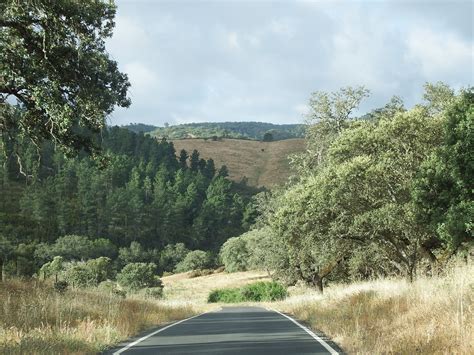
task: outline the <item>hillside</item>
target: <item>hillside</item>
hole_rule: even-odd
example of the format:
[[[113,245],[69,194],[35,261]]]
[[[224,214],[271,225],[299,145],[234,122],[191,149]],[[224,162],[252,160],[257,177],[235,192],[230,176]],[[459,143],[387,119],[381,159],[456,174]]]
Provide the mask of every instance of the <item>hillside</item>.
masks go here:
[[[293,139],[271,142],[264,142],[247,140],[231,139],[224,139],[215,141],[202,139],[183,139],[179,140],[172,140],[177,153],[184,149],[189,153],[196,149],[199,151],[201,158],[207,159],[213,158],[217,167],[224,165],[228,167],[231,179],[235,181],[239,181],[244,177],[248,177],[248,184],[252,186],[261,186],[270,187],[283,184],[290,175],[288,155],[304,151],[305,144],[303,139]]]
[[[158,128],[157,126],[140,123],[129,123],[131,124],[121,126],[121,127],[129,130],[135,133],[139,133],[141,132],[146,133],[151,132],[157,129]]]
[[[265,133],[271,134],[271,140],[279,140],[295,138],[302,138],[304,134],[304,125],[298,124],[276,124],[260,122],[220,122],[218,123],[208,122],[206,123],[194,123],[177,125],[165,127],[159,127],[150,133],[151,135],[159,138],[164,137],[171,139],[200,138],[222,137],[223,138],[235,138],[257,140],[263,140]]]

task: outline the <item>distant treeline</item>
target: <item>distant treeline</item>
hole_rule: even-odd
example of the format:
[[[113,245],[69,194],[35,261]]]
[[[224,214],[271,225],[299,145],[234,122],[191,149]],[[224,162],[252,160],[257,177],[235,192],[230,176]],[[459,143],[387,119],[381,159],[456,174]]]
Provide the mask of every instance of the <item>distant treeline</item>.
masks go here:
[[[155,130],[158,128],[157,126],[140,123],[129,123],[131,124],[121,126],[121,127],[129,130],[135,133],[139,133],[143,132],[144,133],[150,132]]]
[[[210,123],[194,123],[162,127],[157,128],[153,131],[145,130],[153,136],[161,138],[164,137],[171,139],[198,138],[233,138],[257,140],[280,140],[294,138],[300,138],[304,136],[305,125],[299,124],[277,124],[258,122],[230,122]],[[129,129],[134,130],[140,127],[144,132],[146,125],[138,124],[125,126]]]

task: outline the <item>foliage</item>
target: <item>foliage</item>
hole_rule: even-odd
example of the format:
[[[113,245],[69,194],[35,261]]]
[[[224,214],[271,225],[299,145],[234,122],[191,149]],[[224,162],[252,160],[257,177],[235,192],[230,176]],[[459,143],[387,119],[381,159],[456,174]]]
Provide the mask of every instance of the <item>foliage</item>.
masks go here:
[[[208,302],[211,303],[221,302],[225,303],[254,302],[273,301],[282,300],[287,297],[287,291],[282,285],[276,282],[256,282],[258,283],[249,284],[240,288],[219,289],[211,292],[208,297]]]
[[[350,113],[367,93],[364,89],[344,89],[334,94],[318,93],[311,98],[313,123],[308,129],[308,151],[295,168],[301,173],[299,179],[282,190],[256,204],[260,213],[254,230],[243,235],[249,252],[248,263],[273,272],[273,277],[289,282],[302,280],[322,291],[325,284],[333,280],[342,281],[402,274],[412,281],[420,271],[435,272],[444,243],[457,247],[472,239],[472,180],[472,89],[464,90],[455,96],[450,88],[440,83],[426,86],[425,103],[407,111],[396,96],[386,105],[357,120],[350,121]],[[272,260],[272,246],[277,246],[282,255]]]
[[[464,242],[473,240],[474,190],[473,180],[474,172],[474,162],[472,158],[474,154],[474,90],[470,89],[462,92],[460,96],[454,99],[449,88],[442,86],[437,92],[441,91],[444,95],[441,104],[431,104],[438,112],[447,106],[443,134],[443,141],[436,151],[425,161],[417,178],[413,193],[416,203],[418,220],[422,223],[429,225],[431,232],[437,234],[450,248],[455,250]]]
[[[0,240],[0,265],[4,266],[3,274],[32,275],[45,263],[60,255],[66,261],[85,261],[103,256],[115,260],[111,268],[116,269],[130,262],[152,262],[158,265],[158,272],[172,271],[191,249],[206,249],[216,253],[226,239],[244,232],[243,211],[251,196],[237,191],[236,185],[223,176],[217,176],[216,168],[213,161],[198,159],[195,171],[188,167],[189,160],[182,166],[177,159],[173,145],[165,141],[160,141],[116,127],[112,127],[103,133],[103,148],[109,159],[109,164],[101,168],[85,154],[73,159],[68,158],[48,144],[44,146],[41,155],[41,162],[34,178],[25,179],[19,172],[17,165],[0,154],[1,171],[0,194],[5,197],[0,205],[0,235],[5,235]],[[31,164],[39,157],[32,155]],[[31,163],[27,158],[25,167]]]
[[[43,141],[50,140],[69,153],[78,152],[82,149],[93,152],[98,148],[90,133],[97,133],[105,127],[106,116],[112,112],[115,106],[128,107],[130,102],[126,95],[129,84],[127,76],[119,71],[116,62],[111,60],[105,49],[105,40],[112,35],[116,8],[113,2],[103,1],[62,2],[46,1],[27,1],[20,5],[15,1],[10,0],[1,2],[0,9],[0,79],[0,127],[4,144],[10,144],[12,156],[19,157],[17,145],[24,139],[29,139],[38,149]]]
[[[133,290],[137,290],[142,288],[155,287],[160,287],[162,283],[160,279],[156,275],[156,265],[152,263],[130,263],[125,266],[117,276],[117,280],[120,285],[126,288]]]
[[[165,137],[169,139],[200,138],[209,138],[213,140],[217,140],[221,138],[230,138],[259,140],[264,140],[266,133],[270,134],[273,140],[280,140],[294,138],[300,138],[304,136],[305,125],[292,124],[275,124],[259,122],[228,122],[210,123],[193,123],[164,127],[160,127],[150,133],[152,136],[161,137]]]
[[[131,124],[120,126],[131,131],[135,133],[139,133],[143,132],[144,133],[151,132],[159,128],[153,125],[152,125],[140,123],[129,123]]]
[[[177,264],[179,264],[186,256],[190,251],[185,247],[184,243],[178,243],[176,244],[172,244],[166,245],[164,249],[160,255],[160,266],[162,270],[169,272],[174,270]]]
[[[209,268],[212,262],[211,257],[209,253],[201,250],[195,250],[189,252],[183,260],[176,265],[175,272],[184,272],[193,270],[197,270]]]
[[[225,242],[221,248],[220,254],[220,258],[224,265],[227,272],[243,271],[247,270],[249,257],[249,252],[246,241],[240,237],[235,237],[229,239]]]

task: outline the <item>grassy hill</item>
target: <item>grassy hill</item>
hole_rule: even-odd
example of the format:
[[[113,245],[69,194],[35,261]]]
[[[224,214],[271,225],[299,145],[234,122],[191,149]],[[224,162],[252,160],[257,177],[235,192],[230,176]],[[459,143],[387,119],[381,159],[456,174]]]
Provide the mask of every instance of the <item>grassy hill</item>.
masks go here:
[[[131,123],[127,125],[124,125],[121,127],[129,130],[135,133],[139,133],[141,132],[146,133],[151,132],[157,129],[158,128],[157,126],[140,123]]]
[[[239,181],[244,177],[248,177],[248,184],[252,186],[261,186],[270,187],[283,184],[290,175],[288,155],[300,152],[304,150],[305,144],[303,139],[292,139],[270,142],[264,142],[248,140],[234,139],[211,140],[199,139],[182,139],[178,140],[173,140],[174,145],[178,154],[183,148],[190,154],[195,148],[199,151],[202,158],[206,159],[213,158],[217,168],[225,164],[228,168],[230,173],[230,178],[235,181]]]
[[[225,138],[235,138],[257,140],[263,140],[265,133],[271,134],[272,140],[279,140],[295,138],[302,138],[304,134],[304,125],[298,124],[276,124],[260,122],[220,122],[218,123],[208,122],[206,123],[194,123],[177,125],[157,128],[149,134],[159,138],[164,137],[171,139],[200,138],[222,137]]]

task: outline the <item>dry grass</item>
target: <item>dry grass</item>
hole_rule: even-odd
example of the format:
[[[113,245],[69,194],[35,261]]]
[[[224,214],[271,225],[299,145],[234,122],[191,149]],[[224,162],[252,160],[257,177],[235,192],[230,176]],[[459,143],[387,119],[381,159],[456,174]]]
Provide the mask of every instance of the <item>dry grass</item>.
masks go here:
[[[238,287],[258,281],[266,281],[270,280],[266,272],[258,271],[249,271],[247,272],[225,273],[225,272],[193,278],[189,278],[189,273],[178,274],[161,278],[164,285],[164,295],[168,302],[173,302],[178,304],[184,302],[191,302],[198,305],[203,305],[207,303],[207,297],[212,290],[230,287]],[[215,307],[215,305],[211,305],[210,307]]]
[[[191,307],[182,305],[178,307],[163,303],[136,299],[123,299],[95,291],[70,290],[61,295],[54,291],[50,285],[35,281],[28,282],[11,280],[0,284],[0,353],[37,354],[62,354],[66,353],[83,354],[96,353],[111,345],[138,333],[142,330],[163,323],[188,317],[196,312]]]
[[[323,296],[309,289],[292,289],[293,296],[284,301],[272,306],[310,324],[313,328],[321,330],[349,353],[366,354],[474,354],[474,265],[455,266],[445,277],[429,278],[421,278],[411,284],[403,280],[382,280],[329,287]]]
[[[249,179],[248,184],[254,186],[263,186],[270,187],[284,184],[287,180],[290,174],[288,155],[304,151],[305,147],[305,143],[304,139],[293,139],[271,142],[263,142],[247,140],[231,139],[224,139],[221,141],[216,141],[200,139],[184,139],[180,140],[173,140],[175,148],[178,154],[182,148],[191,153],[193,149],[197,149],[200,153],[201,157],[206,159],[213,158],[218,168],[223,165],[227,166],[229,170],[231,179],[239,181],[245,176]]]

